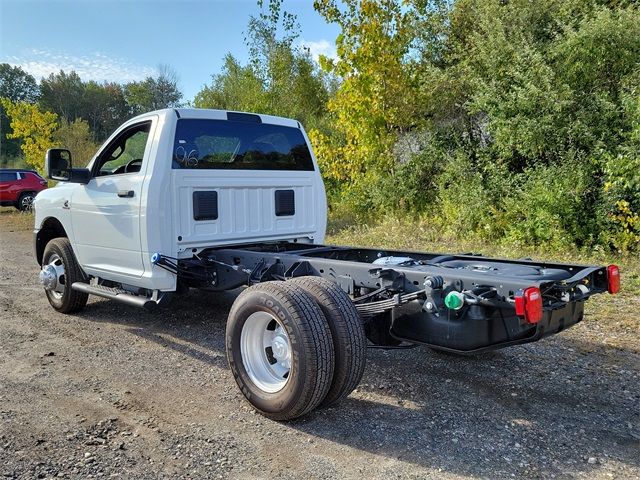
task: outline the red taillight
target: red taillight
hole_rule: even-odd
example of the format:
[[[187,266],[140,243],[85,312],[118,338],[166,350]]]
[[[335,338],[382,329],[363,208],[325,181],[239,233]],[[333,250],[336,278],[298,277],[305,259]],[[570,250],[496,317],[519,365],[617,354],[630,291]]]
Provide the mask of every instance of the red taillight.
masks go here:
[[[543,305],[541,291],[536,287],[530,287],[522,291],[518,292],[515,297],[515,305],[516,315],[524,318],[529,323],[534,324],[542,320],[543,312]]]
[[[617,294],[620,290],[620,274],[619,267],[615,265],[609,265],[607,268],[608,293],[612,294]]]

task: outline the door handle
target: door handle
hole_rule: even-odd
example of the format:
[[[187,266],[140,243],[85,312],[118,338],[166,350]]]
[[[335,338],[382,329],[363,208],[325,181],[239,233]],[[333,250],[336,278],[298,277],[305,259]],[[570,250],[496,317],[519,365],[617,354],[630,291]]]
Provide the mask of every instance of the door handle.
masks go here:
[[[120,197],[125,198],[130,198],[134,197],[134,191],[132,190],[119,190],[117,194],[119,198]]]

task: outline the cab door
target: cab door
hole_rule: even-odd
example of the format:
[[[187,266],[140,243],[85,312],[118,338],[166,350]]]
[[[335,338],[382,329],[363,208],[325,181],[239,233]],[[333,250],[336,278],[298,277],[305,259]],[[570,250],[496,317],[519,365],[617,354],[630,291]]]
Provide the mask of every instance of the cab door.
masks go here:
[[[19,178],[19,174],[15,172],[6,172],[2,171],[4,172],[0,172],[0,202],[15,202],[18,200],[17,195],[18,193],[17,182]]]
[[[91,181],[75,190],[69,203],[75,242],[74,249],[79,261],[87,273],[109,279],[126,283],[127,277],[139,278],[145,273],[142,257],[140,225],[142,187],[144,178],[144,172],[149,161],[149,152],[153,134],[153,120],[148,120],[125,127],[100,153],[93,164]]]

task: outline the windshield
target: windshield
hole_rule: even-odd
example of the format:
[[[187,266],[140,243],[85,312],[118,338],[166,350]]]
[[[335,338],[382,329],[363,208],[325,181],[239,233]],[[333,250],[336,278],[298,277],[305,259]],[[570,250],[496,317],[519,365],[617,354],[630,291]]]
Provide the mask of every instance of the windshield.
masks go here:
[[[301,130],[297,128],[269,124],[222,120],[179,119],[177,125],[173,154],[173,169],[233,169],[256,170],[292,170],[313,171],[314,167],[308,147]]]

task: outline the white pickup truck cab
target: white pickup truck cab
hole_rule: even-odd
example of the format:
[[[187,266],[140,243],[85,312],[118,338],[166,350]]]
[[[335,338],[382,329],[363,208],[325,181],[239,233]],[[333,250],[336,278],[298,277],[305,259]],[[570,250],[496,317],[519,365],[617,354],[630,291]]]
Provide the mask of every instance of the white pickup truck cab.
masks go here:
[[[599,292],[617,293],[621,284],[618,266],[581,266],[519,260],[492,259],[472,254],[458,255],[384,250],[323,245],[327,218],[326,192],[306,133],[297,121],[273,116],[216,110],[170,109],[143,114],[125,123],[107,140],[85,168],[73,168],[70,151],[58,148],[47,151],[46,174],[60,183],[36,196],[34,247],[42,284],[52,308],[64,313],[82,311],[90,294],[140,307],[151,308],[190,288],[219,291],[248,286],[236,299],[227,319],[226,346],[230,368],[244,396],[260,412],[279,421],[299,417],[319,406],[335,404],[350,393],[360,382],[365,364],[366,339],[381,347],[396,347],[404,341],[464,355],[539,340],[583,321],[585,300]]]
[[[168,109],[137,116],[121,126],[105,143],[87,165],[86,183],[62,183],[38,196],[35,204],[36,254],[40,261],[49,238],[63,229],[86,275],[151,290],[174,291],[177,277],[160,268],[153,268],[151,261],[152,253],[159,252],[176,258],[191,257],[194,251],[207,247],[263,241],[284,240],[323,243],[326,226],[326,200],[323,183],[305,131],[297,121],[265,115],[244,114],[216,110]],[[295,211],[285,210],[295,199]]]

